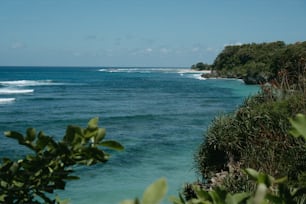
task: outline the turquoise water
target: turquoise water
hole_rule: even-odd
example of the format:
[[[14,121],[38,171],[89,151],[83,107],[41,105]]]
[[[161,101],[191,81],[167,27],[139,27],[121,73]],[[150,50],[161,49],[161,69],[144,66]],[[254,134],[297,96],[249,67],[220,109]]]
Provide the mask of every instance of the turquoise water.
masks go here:
[[[232,111],[242,102],[245,97],[258,91],[258,87],[244,85],[240,80],[212,79],[204,80],[200,78],[200,74],[189,70],[173,68],[85,68],[71,67],[67,68],[55,67],[0,67],[0,131],[13,130],[24,132],[27,127],[33,127],[57,138],[62,137],[67,125],[74,124],[85,127],[89,119],[96,116],[100,117],[100,126],[107,128],[107,138],[119,141],[126,147],[124,152],[111,152],[112,156],[108,163],[86,168],[76,168],[76,174],[80,175],[81,180],[69,182],[65,191],[58,192],[61,198],[69,198],[72,203],[98,203],[115,204],[126,198],[140,197],[145,187],[155,180],[161,177],[166,177],[169,185],[168,195],[177,195],[178,190],[186,183],[197,179],[193,165],[193,155],[203,139],[203,134],[213,118],[218,114]],[[17,145],[15,141],[8,139],[3,136],[0,141],[0,156],[19,158],[26,151]]]

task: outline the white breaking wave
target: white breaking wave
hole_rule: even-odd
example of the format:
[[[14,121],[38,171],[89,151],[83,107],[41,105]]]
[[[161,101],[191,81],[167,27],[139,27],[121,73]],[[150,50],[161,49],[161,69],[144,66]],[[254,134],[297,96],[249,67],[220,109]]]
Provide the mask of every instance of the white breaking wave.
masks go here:
[[[0,104],[5,104],[10,103],[15,101],[15,98],[0,98]]]
[[[110,72],[110,73],[114,72],[133,73],[171,73],[188,74],[196,74],[211,73],[211,71],[209,70],[198,71],[190,69],[174,68],[149,68],[146,67],[142,68],[102,68],[97,71],[104,72]]]
[[[0,94],[21,94],[32,93],[35,91],[32,89],[18,89],[4,88],[0,88]]]
[[[184,69],[179,72],[181,76],[184,76],[189,78],[193,78],[199,80],[206,80],[206,78],[202,77],[202,74],[210,74],[211,72],[210,70],[196,71],[197,70],[188,69]]]
[[[103,68],[98,70],[101,72],[116,72],[133,73],[200,73],[197,71],[192,71],[191,69],[173,68],[149,68],[146,67],[142,68]],[[203,73],[202,71],[201,73]]]
[[[144,73],[159,72],[163,72],[166,70],[159,68],[102,68],[104,69],[99,69],[99,71],[104,72],[108,72],[113,73],[117,72],[132,73]]]
[[[16,80],[14,81],[0,81],[0,85],[7,86],[21,86],[19,87],[26,86],[37,86],[54,85],[61,85],[61,83],[55,83],[51,80]]]
[[[181,76],[185,76],[189,78],[193,78],[199,80],[206,80],[206,78],[202,77],[202,74],[181,74]]]
[[[179,72],[181,74],[209,74],[212,72],[209,70],[204,70],[200,71],[189,69],[180,69]]]
[[[193,74],[193,76],[195,79],[202,80],[206,80],[206,78],[202,77],[202,74]]]
[[[212,72],[209,70],[204,70],[200,71],[184,68],[186,69],[180,68],[149,68],[145,67],[143,68],[102,68],[98,70],[101,72],[108,72],[113,73],[113,72],[132,73],[175,73],[180,74],[180,76],[197,79],[198,80],[205,80],[207,79],[201,76],[203,74],[209,74]]]

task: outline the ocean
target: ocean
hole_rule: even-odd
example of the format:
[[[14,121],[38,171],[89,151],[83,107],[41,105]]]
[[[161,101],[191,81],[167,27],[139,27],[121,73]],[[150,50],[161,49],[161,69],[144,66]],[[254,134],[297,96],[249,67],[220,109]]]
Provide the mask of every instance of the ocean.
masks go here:
[[[81,176],[80,180],[67,182],[66,190],[56,192],[62,198],[69,198],[70,203],[77,204],[93,203],[116,204],[125,199],[140,197],[147,186],[158,178],[163,177],[167,179],[169,190],[166,196],[177,195],[185,183],[196,181],[199,177],[194,166],[194,155],[203,139],[206,130],[217,115],[234,111],[241,104],[245,98],[258,91],[258,86],[247,86],[241,80],[223,79],[204,79],[200,77],[201,73],[182,68],[116,67],[0,67],[0,156],[18,159],[27,151],[19,146],[16,141],[5,137],[2,133],[8,129],[25,133],[26,128],[33,127],[59,140],[64,134],[66,126],[72,124],[86,127],[88,120],[94,117],[99,117],[101,127],[106,128],[107,132],[106,139],[118,140],[126,149],[122,152],[110,151],[111,157],[107,163],[88,167],[75,167],[75,174]],[[166,198],[163,203],[168,203]]]

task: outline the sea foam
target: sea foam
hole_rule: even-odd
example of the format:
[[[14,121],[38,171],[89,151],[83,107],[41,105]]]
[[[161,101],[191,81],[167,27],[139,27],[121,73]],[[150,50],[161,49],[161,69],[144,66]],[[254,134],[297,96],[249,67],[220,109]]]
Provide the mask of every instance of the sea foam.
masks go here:
[[[178,74],[185,73],[208,73],[205,71],[206,72],[200,71],[194,71],[190,69],[174,68],[152,68],[145,67],[141,68],[102,68],[97,71],[104,72],[108,72],[113,73],[113,72],[134,73],[180,73]]]
[[[55,83],[51,80],[15,80],[13,81],[0,81],[0,85],[9,86],[36,86],[53,85],[57,83]]]
[[[15,98],[0,98],[0,104],[5,104],[10,103],[15,101]]]
[[[1,89],[0,90],[0,94],[21,94],[32,93],[35,91],[32,89],[17,89],[7,88],[3,88]]]
[[[98,70],[101,72],[108,72],[113,73],[114,71],[114,73],[118,72],[129,73],[144,73],[161,72],[165,72],[166,70],[167,69],[159,68],[103,68]]]

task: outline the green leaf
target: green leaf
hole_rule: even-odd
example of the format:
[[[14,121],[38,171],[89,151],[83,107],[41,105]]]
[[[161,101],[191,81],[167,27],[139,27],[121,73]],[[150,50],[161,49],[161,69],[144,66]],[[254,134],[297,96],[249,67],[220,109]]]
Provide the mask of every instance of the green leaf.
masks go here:
[[[8,131],[4,133],[4,135],[10,138],[12,138],[18,140],[19,144],[24,144],[25,141],[23,135],[17,132],[13,131]]]
[[[48,144],[50,140],[51,139],[47,136],[45,136],[43,132],[41,132],[38,134],[38,138],[36,142],[36,146],[40,149],[44,149]]]
[[[24,183],[16,181],[17,180],[13,180],[13,185],[19,188],[23,187],[24,185]]]
[[[166,194],[167,190],[167,183],[165,179],[164,178],[160,178],[162,179],[159,179],[149,186],[145,191],[143,195],[142,202],[140,203],[145,204],[159,204]]]
[[[193,188],[193,189],[195,192],[197,196],[197,198],[202,199],[200,200],[205,200],[205,201],[207,200],[212,201],[211,197],[208,192],[202,189],[201,188],[201,187],[195,185]]]
[[[97,143],[101,142],[104,138],[106,134],[106,129],[104,128],[99,128],[99,129],[95,138],[95,142]]]
[[[259,204],[263,203],[264,200],[267,193],[268,189],[266,185],[262,183],[259,183],[257,187],[256,192],[254,198],[254,203],[257,204],[257,203]]]
[[[0,194],[0,201],[4,203],[5,199],[7,196],[6,194],[2,194],[1,196]]]
[[[274,195],[270,194],[267,194],[266,197],[267,201],[270,201],[272,203],[284,203],[284,200],[279,196]]]
[[[10,168],[10,170],[14,175],[16,173],[20,166],[19,165],[17,162],[13,162]]]
[[[174,204],[185,204],[185,202],[183,203],[180,198],[178,198],[174,196],[170,196],[169,199],[170,202]]]
[[[274,181],[274,178],[273,177],[263,173],[259,173],[258,179],[258,183],[262,183],[266,185],[268,187],[270,187]]]
[[[107,147],[112,149],[121,151],[125,149],[124,148],[119,142],[111,140],[107,141],[106,141],[99,143],[99,145]]]
[[[290,118],[289,120],[292,126],[292,128],[289,132],[294,136],[296,137],[303,136],[305,140],[306,138],[306,116],[302,114],[297,114],[295,118]]]
[[[66,131],[66,135],[64,137],[64,141],[70,144],[75,143],[76,141],[77,134],[78,135],[83,135],[83,129],[77,126],[68,125]]]
[[[121,204],[135,204],[138,202],[135,200],[125,200],[120,203]]]
[[[247,174],[248,175],[254,180],[257,181],[259,176],[259,172],[256,171],[256,170],[249,168],[247,168],[244,170]]]
[[[275,179],[273,183],[276,184],[286,183],[285,182],[289,179],[286,177],[281,177],[283,178]]]
[[[214,204],[215,203],[221,203],[219,204],[224,203],[222,201],[222,197],[220,197],[219,193],[217,191],[213,190],[214,191],[209,191],[208,193],[210,196]]]
[[[179,197],[181,202],[184,204],[186,203],[184,199],[182,194],[180,193],[179,192]]]
[[[297,189],[296,192],[294,192],[293,196],[296,197],[298,197],[306,195],[306,187],[302,187],[302,188]]]
[[[33,128],[28,128],[26,131],[26,136],[25,140],[27,140],[31,142],[35,140],[36,134],[36,130]]]
[[[0,183],[1,188],[8,188],[9,185],[8,182],[1,180]]]
[[[93,130],[85,129],[84,133],[84,137],[87,139],[89,139],[97,136],[98,132],[98,130]]]
[[[241,193],[237,193],[233,195],[232,195],[228,193],[226,197],[226,200],[225,200],[227,204],[234,204],[245,203],[246,200],[250,198],[250,194],[245,192]]]
[[[90,130],[94,130],[98,129],[98,126],[99,118],[97,117],[93,118],[88,122],[88,129]]]

